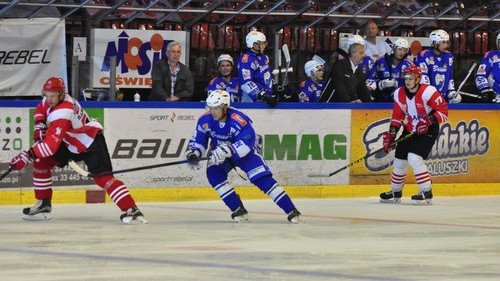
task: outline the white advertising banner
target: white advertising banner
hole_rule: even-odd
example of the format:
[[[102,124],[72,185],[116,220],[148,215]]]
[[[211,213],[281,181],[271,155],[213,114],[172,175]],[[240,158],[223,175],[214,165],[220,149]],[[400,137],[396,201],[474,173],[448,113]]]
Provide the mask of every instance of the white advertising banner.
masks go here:
[[[91,41],[92,58],[91,62],[92,76],[92,86],[95,88],[109,88],[110,64],[110,57],[116,57],[116,73],[117,77],[116,86],[120,88],[151,88],[151,71],[153,63],[166,57],[166,49],[168,44],[173,41],[179,42],[182,47],[181,62],[186,64],[186,56],[188,51],[187,40],[187,32],[183,31],[136,30],[128,29],[93,29]]]
[[[0,96],[35,96],[40,95],[42,86],[47,79],[51,77],[60,77],[67,81],[66,49],[65,34],[65,21],[61,21],[57,18],[37,18],[35,19],[0,19]]]
[[[310,110],[285,110],[249,109],[244,111],[254,122],[254,129],[264,138],[264,147],[262,153],[279,184],[286,185],[348,184],[348,169],[332,178],[309,178],[306,174],[317,173],[328,173],[349,164],[349,152],[351,115],[349,110],[324,110],[316,111],[312,115]],[[105,133],[114,170],[118,170],[183,160],[190,139],[194,131],[198,117],[204,113],[204,109],[182,108],[158,109],[105,109]],[[203,163],[201,170],[193,171],[186,165],[179,165],[127,173],[116,175],[124,180],[129,186],[138,188],[147,187],[186,187],[209,186],[205,173],[206,163]],[[252,184],[240,178],[235,171],[231,171],[229,178],[231,183],[236,186],[248,186]],[[244,173],[238,169],[239,173],[246,177]]]

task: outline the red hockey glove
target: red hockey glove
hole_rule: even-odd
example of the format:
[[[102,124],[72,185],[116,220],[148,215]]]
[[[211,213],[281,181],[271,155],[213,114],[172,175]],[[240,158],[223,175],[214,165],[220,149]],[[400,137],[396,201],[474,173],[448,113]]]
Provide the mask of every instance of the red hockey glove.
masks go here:
[[[33,140],[36,144],[37,141],[42,141],[45,137],[47,128],[45,124],[46,123],[39,122],[34,125]]]
[[[13,170],[20,170],[27,166],[28,163],[32,162],[32,158],[27,151],[23,151],[12,159],[9,165]]]
[[[388,153],[396,147],[396,145],[392,143],[394,142],[396,138],[396,134],[392,133],[391,133],[388,131],[383,133],[383,148],[386,153]]]
[[[422,135],[427,134],[428,130],[428,128],[432,123],[432,122],[429,117],[429,116],[425,115],[427,116],[420,118],[416,126],[416,131],[417,135]]]

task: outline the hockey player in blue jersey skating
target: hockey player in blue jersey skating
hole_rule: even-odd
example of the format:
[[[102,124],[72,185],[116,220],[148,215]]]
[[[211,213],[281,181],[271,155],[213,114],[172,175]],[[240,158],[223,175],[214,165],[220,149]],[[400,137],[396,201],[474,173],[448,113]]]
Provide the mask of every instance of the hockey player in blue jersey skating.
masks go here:
[[[304,66],[305,73],[308,77],[308,79],[302,82],[299,88],[298,97],[300,102],[319,102],[324,86],[323,78],[324,74],[324,65],[316,60],[309,60]]]
[[[275,107],[278,102],[277,96],[274,94],[272,89],[273,81],[270,69],[268,56],[264,54],[267,44],[266,38],[263,33],[256,31],[250,31],[246,37],[246,43],[248,50],[240,56],[237,66],[238,70],[238,78],[240,86],[240,91],[242,96],[247,95],[254,101],[262,101],[267,102],[270,107]]]
[[[449,46],[449,34],[445,31],[440,29],[432,31],[429,37],[431,46],[432,48],[421,51],[416,58],[415,64],[420,67],[422,74],[421,84],[429,84],[437,88],[446,101],[450,103],[460,103],[462,99],[460,94],[455,89],[453,73],[453,55],[447,50]]]
[[[239,83],[237,77],[230,77],[234,66],[234,62],[232,57],[228,54],[221,54],[217,60],[217,65],[220,76],[213,78],[209,83],[207,87],[208,94],[209,93],[214,90],[225,90],[230,94],[232,102],[241,102],[242,100],[241,92],[239,90]]]
[[[392,93],[393,95],[394,90],[404,85],[404,69],[415,64],[413,62],[406,58],[410,45],[406,39],[398,38],[393,42],[392,54],[386,54],[375,62],[375,77],[377,84],[377,90],[374,96],[376,102],[392,102],[393,100]]]
[[[485,54],[481,61],[477,71],[475,80],[477,88],[481,95],[481,99],[486,102],[500,103],[500,33],[498,33],[496,39],[496,44],[497,50],[490,51]]]
[[[210,144],[211,153],[206,172],[209,183],[232,212],[231,218],[238,222],[248,221],[248,213],[234,189],[228,182],[228,174],[234,167],[238,167],[245,172],[249,180],[271,198],[287,215],[288,220],[292,223],[302,222],[301,214],[296,208],[284,189],[274,179],[270,170],[260,153],[260,147],[258,139],[253,128],[251,119],[240,111],[230,106],[230,95],[224,90],[215,90],[210,93],[206,101],[208,112],[200,117],[193,136],[189,143],[189,148],[186,152],[186,158],[192,162],[188,163],[192,169],[199,169],[199,158],[204,155]]]

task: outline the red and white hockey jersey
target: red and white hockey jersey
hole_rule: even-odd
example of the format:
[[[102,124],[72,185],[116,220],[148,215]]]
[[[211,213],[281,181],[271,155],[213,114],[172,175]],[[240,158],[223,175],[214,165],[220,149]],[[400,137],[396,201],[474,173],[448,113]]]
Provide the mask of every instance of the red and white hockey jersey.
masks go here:
[[[48,128],[44,140],[36,144],[33,148],[37,158],[44,158],[55,154],[62,141],[72,153],[78,154],[86,150],[93,142],[98,132],[102,130],[101,124],[95,120],[91,119],[77,101],[66,94],[64,100],[58,105],[51,109],[48,104],[45,97],[37,106],[34,113],[34,122],[46,122]]]
[[[448,116],[448,111],[447,104],[443,97],[434,86],[422,84],[420,86],[412,99],[407,97],[404,86],[397,89],[394,94],[394,106],[391,123],[391,124],[399,129],[404,122],[405,116],[407,120],[406,130],[410,132],[414,132],[419,119],[431,113],[435,116],[438,123],[442,123],[446,121]]]

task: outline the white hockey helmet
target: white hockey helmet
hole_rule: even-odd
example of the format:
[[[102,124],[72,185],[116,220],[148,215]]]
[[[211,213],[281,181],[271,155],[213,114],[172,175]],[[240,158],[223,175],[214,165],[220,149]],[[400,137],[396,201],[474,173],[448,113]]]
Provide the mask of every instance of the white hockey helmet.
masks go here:
[[[497,35],[496,40],[496,45],[499,50],[500,48],[500,31]]]
[[[221,90],[214,90],[212,91],[211,91],[206,100],[206,103],[207,107],[215,107],[219,106],[221,107],[224,105],[230,106],[230,99],[231,101],[230,95],[227,91]]]
[[[435,44],[433,43],[438,43],[446,41],[449,41],[449,34],[445,31],[441,29],[437,29],[439,30],[435,30],[430,33],[429,37],[431,45],[431,46]]]
[[[398,37],[393,43],[393,49],[402,48],[409,49],[410,45],[408,41],[409,40],[403,39],[405,38]]]
[[[307,62],[306,63],[304,66],[304,70],[307,77],[311,77],[312,76],[312,72],[314,72],[318,70],[318,66],[319,67],[324,65],[322,64],[316,60],[311,60]]]
[[[220,62],[224,61],[228,61],[229,62],[234,66],[234,62],[232,56],[228,54],[222,54],[218,57],[217,62],[217,66],[219,66]]]
[[[364,39],[359,35],[355,34],[353,35],[349,35],[348,39],[347,40],[347,49],[348,51],[351,46],[351,45],[355,44],[355,43],[363,45],[365,44],[365,43]]]
[[[248,48],[252,48],[254,43],[257,43],[266,42],[266,37],[262,32],[256,31],[252,31],[248,33],[246,37],[246,44]]]

